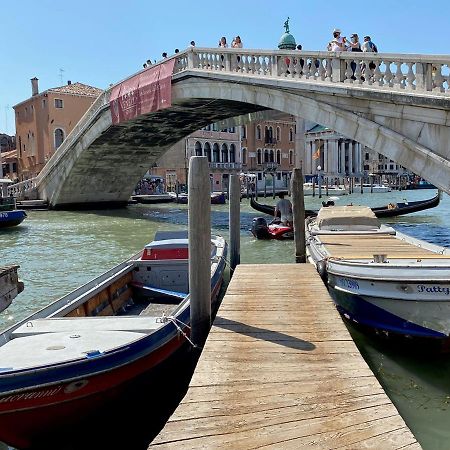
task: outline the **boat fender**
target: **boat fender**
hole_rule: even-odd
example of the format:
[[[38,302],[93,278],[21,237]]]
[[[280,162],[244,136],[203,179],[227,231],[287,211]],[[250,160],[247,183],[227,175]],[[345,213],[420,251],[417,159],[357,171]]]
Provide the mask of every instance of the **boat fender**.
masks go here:
[[[321,260],[317,262],[316,267],[317,270],[321,278],[325,284],[327,284],[328,278],[327,270],[326,267],[327,265],[326,260]]]

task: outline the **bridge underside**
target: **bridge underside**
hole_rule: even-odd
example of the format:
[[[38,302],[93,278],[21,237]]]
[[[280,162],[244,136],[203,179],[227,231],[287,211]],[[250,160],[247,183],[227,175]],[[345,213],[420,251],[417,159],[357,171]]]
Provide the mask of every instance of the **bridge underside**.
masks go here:
[[[88,148],[80,153],[57,193],[57,198],[53,195],[55,201],[50,200],[51,207],[63,209],[84,209],[125,205],[137,183],[145,173],[168,148],[191,133],[207,125],[229,117],[237,116],[267,109],[260,106],[235,101],[202,99],[190,99],[176,102],[171,108],[136,118],[135,120],[118,125],[112,125],[90,144]],[[109,114],[108,110],[102,114]]]
[[[113,127],[107,96],[101,105],[103,109],[96,117],[88,122],[82,134],[61,152],[61,161],[56,161],[38,183],[39,198],[48,200],[51,206],[57,208],[96,208],[102,205],[124,205],[141,177],[169,147],[191,133],[211,123],[250,113],[273,110],[301,117],[326,126],[379,152],[433,183],[445,192],[450,193],[450,107],[446,99],[439,103],[432,99],[418,96],[404,97],[400,94],[366,91],[344,87],[339,89],[324,84],[320,86],[280,80],[260,80],[242,75],[198,74],[194,72],[185,72],[172,81],[172,107],[155,113],[145,115]]]

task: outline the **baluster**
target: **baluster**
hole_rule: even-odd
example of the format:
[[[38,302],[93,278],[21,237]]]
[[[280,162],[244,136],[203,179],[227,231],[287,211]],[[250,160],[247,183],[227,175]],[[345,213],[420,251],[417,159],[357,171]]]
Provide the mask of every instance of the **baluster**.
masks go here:
[[[447,85],[446,90],[446,94],[450,95],[450,73],[446,76],[445,75],[445,80]],[[449,64],[446,65],[442,67],[446,67],[448,72],[450,72],[450,66]]]
[[[410,62],[408,64],[407,62],[408,68],[408,72],[406,77],[407,83],[407,87],[406,85],[407,90],[408,90],[412,91],[416,89],[416,85],[414,83],[415,79],[415,75],[413,71],[413,65],[416,63]]]
[[[261,74],[265,76],[266,76],[269,74],[269,70],[266,58],[267,57],[263,56],[261,58]]]
[[[445,80],[443,76],[442,75],[442,69],[443,65],[439,64],[433,64],[432,71],[433,88],[432,91],[435,92],[445,92],[445,88],[444,90],[443,84]]]
[[[353,77],[352,63],[354,63],[354,61],[352,60],[344,60],[346,64],[345,76],[344,83],[348,83],[352,84],[354,82]]]
[[[386,68],[384,77],[385,85],[383,85],[387,88],[393,87],[393,79],[394,77],[391,71],[390,67],[392,63],[392,61],[387,61],[385,62]]]
[[[378,60],[379,61],[374,61],[375,66],[374,73],[374,83],[378,84],[378,86],[383,86],[383,74],[380,69],[380,65],[382,64],[382,61]]]
[[[249,65],[248,64],[248,57],[245,55],[241,56],[238,56],[238,64],[241,68],[240,72],[245,73],[247,73]]]
[[[318,78],[322,81],[324,81],[326,77],[326,71],[324,67],[324,61],[326,64],[326,60],[322,59],[318,59],[319,63],[318,74]]]
[[[402,72],[401,67],[402,63],[400,62],[393,62],[396,64],[397,68],[395,76],[393,80],[394,88],[400,89],[404,89],[404,85],[403,80],[404,80],[404,76]]]
[[[257,67],[256,60],[257,59],[255,55],[251,55],[249,56],[250,60],[250,73],[254,74],[257,73],[258,73]]]
[[[327,58],[326,61],[326,78],[325,76],[326,81],[332,81],[332,63],[331,58]]]
[[[354,75],[356,79],[356,81],[355,79],[356,84],[361,84],[363,83],[362,76],[362,65],[361,61],[354,61],[356,62],[356,66]]]

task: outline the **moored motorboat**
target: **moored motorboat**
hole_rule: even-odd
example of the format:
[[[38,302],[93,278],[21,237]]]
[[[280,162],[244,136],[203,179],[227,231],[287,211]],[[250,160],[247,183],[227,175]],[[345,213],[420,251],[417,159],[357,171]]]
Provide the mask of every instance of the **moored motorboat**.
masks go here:
[[[362,188],[362,192],[365,193],[383,193],[390,192],[391,188],[389,186],[382,184],[364,184],[363,182]],[[354,187],[354,192],[361,192],[361,184],[355,184]]]
[[[188,241],[185,234],[161,232],[141,252],[11,327],[2,333],[0,347],[0,440],[17,448],[37,447],[60,429],[73,430],[82,417],[97,409],[102,400],[121,397],[129,385],[136,387],[137,381],[148,377],[166,360],[188,344],[190,309],[188,262]],[[219,290],[223,280],[227,247],[223,238],[216,236],[211,239],[211,294],[212,310],[216,309]]]
[[[285,225],[278,221],[268,224],[266,220],[262,217],[253,219],[251,229],[252,234],[258,239],[277,239],[275,240],[294,239],[294,231],[292,226]]]
[[[322,184],[321,189],[322,195],[327,191],[329,196],[340,196],[347,195],[347,191],[344,187],[333,185],[326,186]],[[319,194],[319,187],[316,183],[314,186],[312,182],[308,182],[303,184],[303,192],[304,196],[311,196]]]
[[[0,228],[12,227],[18,225],[23,222],[27,215],[25,211],[16,209],[15,198],[11,197],[0,197]]]
[[[168,193],[172,198],[174,202],[182,204],[188,204],[188,194],[186,193],[181,193],[177,194],[173,192]],[[225,204],[226,202],[226,198],[224,193],[223,193],[214,192],[210,194],[211,202],[211,204]]]
[[[447,350],[450,341],[450,253],[448,249],[412,238],[380,223],[369,207],[347,207],[321,208],[317,217],[308,219],[306,228],[308,258],[316,267],[327,284],[333,300],[343,317],[368,330],[382,336],[396,338],[418,339],[427,344],[437,344],[440,350]]]

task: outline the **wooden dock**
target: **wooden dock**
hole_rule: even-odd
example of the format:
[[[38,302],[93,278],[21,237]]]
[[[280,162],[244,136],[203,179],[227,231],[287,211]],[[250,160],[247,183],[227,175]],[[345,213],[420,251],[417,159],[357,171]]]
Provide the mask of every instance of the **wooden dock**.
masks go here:
[[[334,306],[327,291],[313,266],[309,264],[277,265],[239,265],[229,286],[194,374],[187,394],[165,427],[148,448],[193,449],[250,449],[264,447],[279,449],[417,449],[421,448],[360,354]]]

